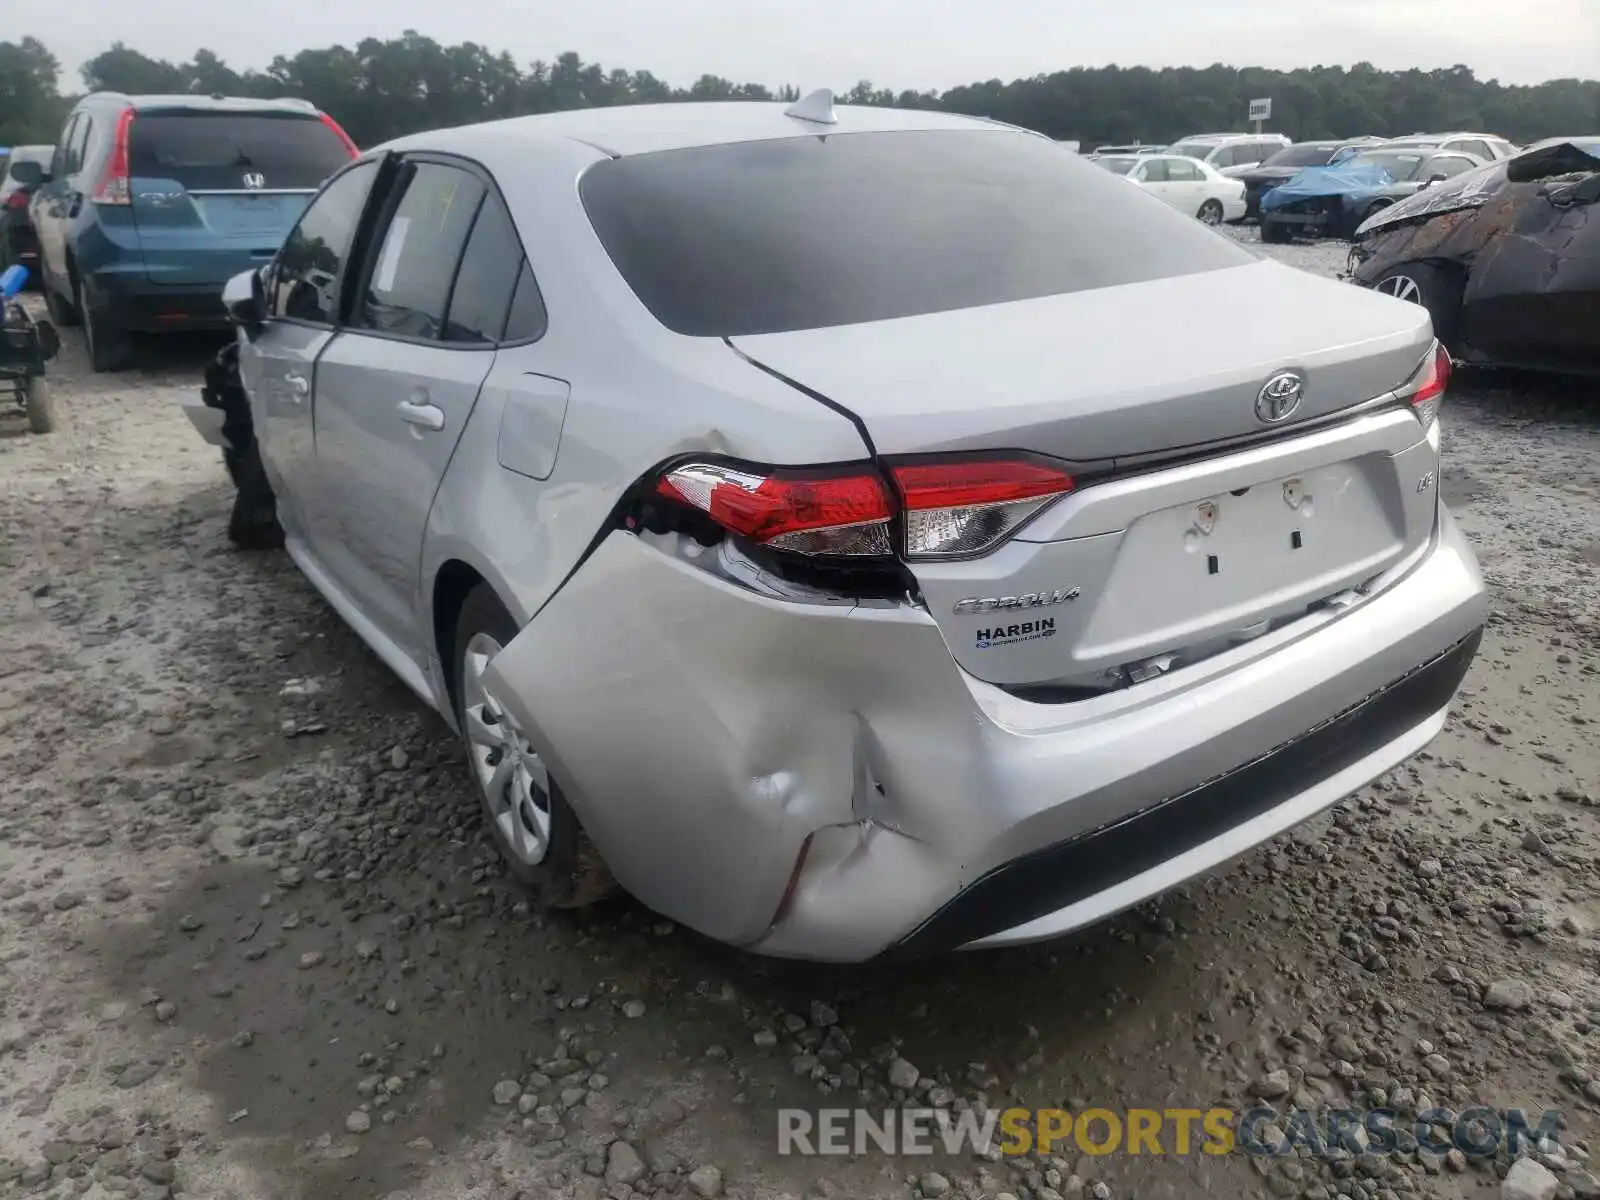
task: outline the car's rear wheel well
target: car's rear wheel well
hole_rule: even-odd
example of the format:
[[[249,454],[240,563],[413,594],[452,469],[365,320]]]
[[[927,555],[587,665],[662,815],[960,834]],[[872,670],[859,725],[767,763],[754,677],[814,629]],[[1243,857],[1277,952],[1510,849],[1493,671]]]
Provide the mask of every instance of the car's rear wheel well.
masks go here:
[[[455,695],[454,644],[461,609],[468,595],[478,586],[486,582],[474,568],[461,560],[450,560],[443,564],[435,577],[432,602],[432,620],[435,646],[453,708],[460,698]]]

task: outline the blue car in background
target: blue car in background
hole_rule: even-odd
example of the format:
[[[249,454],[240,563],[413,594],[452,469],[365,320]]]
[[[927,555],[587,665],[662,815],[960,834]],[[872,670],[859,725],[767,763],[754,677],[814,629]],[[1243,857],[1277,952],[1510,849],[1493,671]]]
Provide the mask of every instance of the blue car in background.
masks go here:
[[[305,101],[93,93],[80,101],[69,114],[48,169],[35,190],[29,210],[40,248],[40,281],[54,321],[64,326],[82,321],[92,366],[97,372],[121,369],[131,358],[132,334],[229,327],[220,292],[231,276],[270,260],[323,180],[358,154],[355,145],[333,119]]]
[[[1296,233],[1350,238],[1367,217],[1426,188],[1486,165],[1483,159],[1458,151],[1437,151],[1426,148],[1391,149],[1379,147],[1352,154],[1325,167],[1308,168],[1261,196],[1261,241],[1287,243]]]

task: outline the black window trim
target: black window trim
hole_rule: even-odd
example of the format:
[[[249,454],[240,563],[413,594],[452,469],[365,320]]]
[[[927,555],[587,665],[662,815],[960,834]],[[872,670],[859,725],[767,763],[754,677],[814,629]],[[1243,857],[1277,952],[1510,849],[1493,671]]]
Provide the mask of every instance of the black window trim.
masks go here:
[[[390,151],[380,156],[357,158],[330,176],[310,199],[271,261],[257,271],[270,270],[275,278],[283,248],[298,230],[305,215],[333,185],[347,174],[376,163],[376,173],[363,205],[347,259],[352,260],[358,251],[364,251],[363,237],[370,220],[374,199],[387,190],[394,156]],[[338,331],[343,324],[345,281],[349,273],[343,269],[335,282],[335,318],[333,322],[315,321],[268,312],[267,323],[280,322],[311,329]],[[270,308],[273,297],[269,297]]]
[[[366,210],[351,257],[354,275],[348,270],[341,273],[338,331],[352,335],[458,351],[479,353],[534,344],[542,340],[549,329],[549,309],[505,197],[487,168],[474,159],[444,151],[420,150],[396,153],[394,173],[386,183],[384,200],[378,211]],[[396,185],[406,167],[426,163],[461,170],[477,179],[484,189],[471,220],[445,297],[444,316],[448,317],[461,267],[477,221],[484,208],[491,200],[498,202],[511,220],[511,231],[527,273],[538,292],[545,319],[537,335],[516,339],[472,342],[420,337],[372,329],[354,322],[354,299],[362,294],[375,266],[377,231],[385,231],[405,192]],[[524,272],[520,269],[508,301],[507,320]],[[356,284],[346,301],[345,281],[353,279]]]
[[[67,176],[66,166],[69,160],[71,141],[76,132],[77,124],[84,114],[80,111],[74,111],[68,117],[52,154],[51,164],[51,176],[53,181],[63,179]]]

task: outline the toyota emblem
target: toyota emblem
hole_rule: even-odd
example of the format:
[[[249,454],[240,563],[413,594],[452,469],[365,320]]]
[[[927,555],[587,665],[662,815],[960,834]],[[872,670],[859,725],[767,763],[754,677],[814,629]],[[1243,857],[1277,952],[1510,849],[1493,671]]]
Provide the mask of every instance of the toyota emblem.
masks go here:
[[[1256,414],[1263,423],[1273,424],[1284,421],[1296,411],[1302,398],[1304,385],[1302,377],[1295,372],[1285,371],[1272,376],[1261,388],[1255,403]]]

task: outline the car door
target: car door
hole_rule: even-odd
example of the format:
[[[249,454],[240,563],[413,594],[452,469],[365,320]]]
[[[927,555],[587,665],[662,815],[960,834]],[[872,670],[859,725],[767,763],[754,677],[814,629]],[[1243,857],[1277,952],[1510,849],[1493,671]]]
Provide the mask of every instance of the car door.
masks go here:
[[[1134,180],[1146,190],[1167,204],[1178,207],[1173,194],[1173,189],[1177,186],[1170,181],[1170,171],[1172,164],[1182,161],[1174,158],[1160,158],[1154,157],[1144,161],[1134,169]]]
[[[463,265],[464,253],[486,199],[491,202],[484,230],[504,211],[477,167],[441,156],[415,155],[403,159],[357,274],[346,326],[329,342],[316,367],[317,505],[311,518],[313,549],[334,583],[387,640],[414,662],[425,662],[427,640],[418,623],[417,580],[423,534],[433,498],[495,357],[494,340],[461,337],[447,319],[454,287],[463,270],[470,280],[483,273],[475,255]],[[508,301],[518,259],[513,255],[500,312]]]
[[[289,537],[305,539],[315,456],[313,390],[317,359],[333,335],[339,319],[337,282],[352,257],[359,228],[383,167],[381,159],[360,161],[331,178],[307,207],[264,274],[269,315],[262,328],[241,339],[239,361],[241,380],[252,401],[254,431],[262,461],[276,494],[280,521]]]
[[[49,179],[38,188],[30,205],[30,214],[40,246],[40,267],[45,283],[59,294],[67,293],[65,261],[65,228],[68,220],[66,196],[75,189],[79,167],[73,165],[74,147],[79,145],[79,133],[87,133],[88,115],[76,112],[69,118],[55,147],[49,168]]]
[[[1195,215],[1207,197],[1209,191],[1203,169],[1191,160],[1173,159],[1168,162],[1167,200],[1176,208],[1190,215]]]

